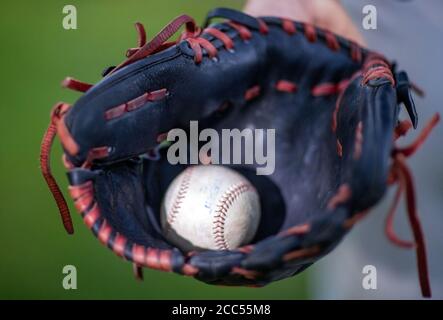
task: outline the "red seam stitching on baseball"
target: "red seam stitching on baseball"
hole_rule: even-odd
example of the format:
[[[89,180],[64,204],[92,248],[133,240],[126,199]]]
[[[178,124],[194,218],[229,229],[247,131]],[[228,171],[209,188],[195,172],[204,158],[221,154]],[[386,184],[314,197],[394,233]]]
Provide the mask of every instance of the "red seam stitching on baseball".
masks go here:
[[[232,187],[222,195],[217,207],[214,218],[213,223],[213,232],[214,240],[216,245],[219,250],[229,250],[229,246],[226,239],[225,240],[224,228],[227,212],[237,198],[242,194],[252,189],[251,185],[247,183],[240,183]]]
[[[187,171],[186,171],[177,194],[171,207],[168,213],[167,217],[169,225],[168,228],[171,228],[171,226],[174,222],[176,219],[181,207],[182,202],[183,202],[190,185],[190,180],[192,175],[193,169],[193,167],[189,167]]]

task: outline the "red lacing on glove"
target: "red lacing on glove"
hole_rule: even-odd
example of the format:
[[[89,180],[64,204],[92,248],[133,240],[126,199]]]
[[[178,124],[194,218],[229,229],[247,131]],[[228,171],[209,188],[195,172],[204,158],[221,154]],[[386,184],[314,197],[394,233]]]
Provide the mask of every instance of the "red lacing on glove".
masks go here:
[[[218,29],[212,27],[208,27],[203,30],[200,34],[194,34],[196,35],[184,38],[189,44],[191,48],[194,52],[194,60],[196,64],[201,63],[203,59],[203,55],[202,48],[206,50],[210,58],[215,59],[218,52],[218,49],[209,41],[204,38],[198,36],[202,34],[207,34],[220,41],[223,45],[225,49],[232,52],[234,48],[234,41],[224,32]],[[252,36],[252,32],[245,26],[241,24],[232,21],[228,21],[227,24],[238,32],[239,37],[244,41],[250,40]],[[269,32],[269,28],[263,20],[258,18],[259,28],[260,33],[265,35]]]
[[[393,77],[392,73],[388,67],[382,66],[375,66],[377,67],[370,68],[364,75],[364,76],[362,80],[362,84],[366,84],[371,80],[378,78],[384,78],[390,81],[393,87],[395,85],[395,81]]]
[[[336,83],[329,82],[317,84],[317,85],[311,88],[311,94],[316,97],[321,96],[337,94],[341,94],[347,87],[349,84],[351,80],[351,78],[347,79],[344,79]]]
[[[67,142],[73,141],[68,132],[64,130],[65,126],[64,127],[63,117],[70,107],[70,105],[65,103],[59,103],[52,109],[50,124],[45,133],[42,141],[40,155],[40,165],[41,171],[50,191],[51,192],[58,207],[62,220],[62,222],[68,234],[73,234],[74,231],[71,216],[65,199],[55,179],[52,174],[50,166],[50,153],[54,139],[58,131],[61,139],[66,149]],[[83,163],[82,168],[90,168],[94,160],[106,157],[109,153],[109,148],[105,146],[103,147],[92,148],[88,153],[86,161]],[[75,168],[63,154],[63,162],[68,169]]]
[[[362,76],[362,85],[366,85],[371,80],[382,78],[386,79],[390,82],[392,86],[395,86],[395,80],[389,65],[383,56],[375,53],[371,53],[366,58],[361,71],[358,71],[352,75],[350,79],[336,87],[326,85],[314,87],[312,93],[315,95],[327,94],[337,92],[339,95],[336,101],[335,108],[332,117],[331,127],[333,132],[336,132],[338,122],[337,118],[340,106],[344,97],[344,93],[348,85],[353,82],[357,78]],[[355,46],[351,46],[352,49]]]
[[[413,126],[411,122],[412,121],[406,120],[402,120],[404,121],[400,121],[396,127],[394,133],[394,140],[396,140],[402,136],[406,135],[406,134]]]
[[[57,127],[58,122],[69,107],[69,104],[59,103],[54,108],[51,114],[51,122],[44,136],[41,147],[40,159],[41,171],[55,200],[60,212],[64,226],[69,234],[73,234],[73,228],[72,221],[66,201],[59,187],[50,170],[50,153],[54,138],[58,130],[65,134],[60,139],[65,142],[66,146],[72,145],[69,133],[64,126]],[[138,48],[130,49],[127,52],[128,59],[112,70],[111,73],[127,65],[168,47],[170,44],[164,42],[176,33],[181,26],[185,24],[186,28],[181,38],[193,37],[200,32],[193,19],[185,14],[175,19],[162,30],[148,43],[146,43],[146,33],[142,24],[136,22],[136,28],[138,32]],[[93,86],[89,84],[69,77],[62,82],[62,86],[78,91],[84,92],[88,90]],[[107,147],[101,147],[90,150],[83,167],[87,168],[91,166],[93,160],[107,156],[109,151]],[[70,168],[72,168],[72,164],[65,160],[64,162]]]
[[[197,64],[201,62],[203,58],[202,48],[205,49],[209,57],[215,59],[218,51],[216,47],[209,41],[199,36],[202,34],[200,27],[197,26],[192,18],[186,15],[181,15],[173,20],[165,27],[148,43],[144,26],[138,22],[135,25],[138,35],[138,47],[128,49],[126,53],[127,59],[119,65],[106,74],[110,74],[123,67],[148,56],[166,49],[182,40],[187,40],[195,55],[194,59]],[[234,46],[233,40],[225,33],[215,28],[209,27],[203,31],[221,41],[226,49],[233,50]],[[86,92],[93,85],[68,77],[62,83],[63,86],[81,92]],[[252,38],[252,33],[246,26],[229,20],[227,24],[237,31],[242,40],[247,41]],[[323,30],[326,44],[331,50],[336,51],[340,49],[340,45],[335,35],[327,30]],[[312,42],[317,41],[317,29],[313,25],[302,23],[305,37]],[[361,47],[354,43],[349,42],[350,53],[353,60],[360,62],[362,56]],[[282,19],[282,29],[290,35],[297,33],[297,27],[293,21],[286,19]],[[257,18],[260,33],[265,35],[269,33],[269,28],[263,19]],[[177,41],[166,42],[169,38],[179,30],[185,24],[186,28]]]
[[[45,132],[41,146],[40,161],[40,165],[42,173],[59,209],[63,224],[68,234],[72,234],[74,231],[72,221],[66,201],[58,185],[51,172],[50,165],[50,155],[51,147],[57,131],[57,122],[60,118],[68,109],[70,105],[63,103],[58,103],[53,109],[51,113],[51,119],[50,124],[46,132]]]
[[[366,84],[370,81],[379,78],[383,78],[389,80],[394,87],[395,83],[395,80],[393,75],[389,64],[384,57],[379,54],[373,53],[368,55],[363,66],[363,75],[362,84]]]
[[[209,58],[215,58],[218,52],[217,48],[209,41],[207,39],[200,37],[190,38],[185,39],[189,44],[191,48],[194,52],[194,60],[196,64],[201,63],[203,59],[203,55],[202,48],[205,49],[208,54]],[[205,29],[204,29],[202,33],[205,33],[221,41],[223,45],[228,51],[232,51],[234,48],[234,42],[228,35],[221,31],[215,28],[210,27]],[[250,31],[246,27],[233,23],[229,24],[238,31],[241,38],[245,41],[249,40],[251,36]]]
[[[210,28],[206,28],[203,32],[208,34],[218,39],[222,42],[224,47],[228,50],[232,50],[234,47],[234,43],[232,39],[226,34],[218,29],[209,27]]]
[[[228,21],[227,24],[233,28],[238,32],[241,39],[245,40],[249,40],[252,38],[252,34],[250,30],[246,27],[238,23],[232,22],[233,21]]]
[[[195,23],[194,19],[186,15],[181,15],[173,20],[160,31],[150,42],[146,43],[146,33],[142,23],[136,23],[136,28],[138,32],[139,36],[138,40],[139,48],[129,49],[127,53],[128,58],[108,73],[111,74],[117,70],[136,61],[146,57],[154,53],[162,50],[177,42],[168,43],[164,43],[170,38],[185,24],[186,29],[182,36],[179,40],[190,37],[194,37],[200,33],[200,28]]]
[[[64,87],[72,90],[81,92],[85,92],[90,89],[93,85],[79,80],[75,79],[71,77],[67,77],[62,81],[61,85]]]
[[[297,84],[293,82],[288,80],[283,79],[278,81],[277,82],[275,85],[275,89],[281,92],[292,93],[296,92],[298,89],[298,88]]]
[[[410,170],[407,165],[405,159],[415,153],[422,144],[439,121],[440,117],[437,113],[426,126],[414,143],[409,146],[401,148],[395,148],[392,155],[393,159],[393,163],[391,169],[389,183],[398,183],[398,188],[395,195],[393,203],[389,211],[386,221],[385,231],[388,238],[396,245],[405,248],[416,248],[418,271],[422,295],[429,298],[431,295],[426,254],[425,242],[416,206],[416,200],[413,179]],[[414,242],[400,239],[395,233],[393,227],[394,216],[400,199],[403,192],[406,192],[406,201],[408,217],[412,228],[414,238]],[[398,136],[404,134],[411,126],[401,121]]]
[[[126,55],[128,57],[132,56],[135,53],[142,47],[146,44],[147,37],[146,36],[146,32],[144,27],[142,23],[137,22],[136,21],[135,26],[138,36],[138,46],[135,48],[131,48],[127,50]]]
[[[214,58],[218,51],[212,43],[207,41],[204,43],[200,42],[201,37],[190,36],[182,39],[186,39],[195,53],[194,61],[198,64],[201,62],[203,57],[202,48],[206,50],[211,58]],[[202,31],[200,35],[206,33],[221,41],[225,48],[232,51],[234,47],[234,44],[231,38],[225,33],[215,28],[208,27]],[[252,32],[245,26],[228,20],[227,24],[237,31],[240,37],[244,41],[248,41],[252,36]],[[336,51],[340,49],[340,45],[336,36],[332,33],[326,30],[323,30],[326,45],[332,50]],[[304,35],[310,42],[318,41],[317,28],[310,24],[302,23]],[[349,49],[351,57],[354,61],[361,62],[362,56],[361,47],[351,41],[349,44]],[[297,28],[294,22],[288,19],[283,18],[281,21],[281,28],[290,35],[293,35],[297,33]],[[257,19],[260,33],[265,35],[269,33],[269,28],[263,19]]]

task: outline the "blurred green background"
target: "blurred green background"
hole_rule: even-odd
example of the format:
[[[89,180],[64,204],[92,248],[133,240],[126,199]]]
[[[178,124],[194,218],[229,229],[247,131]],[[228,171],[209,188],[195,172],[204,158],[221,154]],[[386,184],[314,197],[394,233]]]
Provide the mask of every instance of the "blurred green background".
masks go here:
[[[102,70],[123,60],[126,49],[136,45],[136,33],[132,23],[139,21],[145,23],[150,38],[173,18],[182,13],[188,13],[201,23],[207,11],[217,6],[241,8],[243,1],[200,0],[88,1],[28,1],[3,1],[0,19],[2,76],[0,82],[2,97],[0,137],[1,141],[0,226],[0,299],[90,299],[200,299],[300,299],[308,297],[306,274],[278,282],[261,289],[220,287],[210,286],[192,279],[158,271],[145,270],[145,282],[138,282],[133,277],[131,264],[124,262],[100,244],[86,227],[70,203],[75,227],[75,234],[69,237],[62,227],[57,208],[39,171],[39,149],[42,136],[49,122],[49,113],[53,104],[58,101],[74,102],[80,95],[60,88],[60,81],[67,75],[92,83],[98,82]],[[66,265],[75,265],[78,273],[78,290],[64,290],[62,286],[62,268]],[[62,26],[63,8],[67,4],[76,5],[79,25],[77,30],[64,30]],[[61,149],[57,140],[52,155],[53,171],[65,192],[67,181],[60,161]]]

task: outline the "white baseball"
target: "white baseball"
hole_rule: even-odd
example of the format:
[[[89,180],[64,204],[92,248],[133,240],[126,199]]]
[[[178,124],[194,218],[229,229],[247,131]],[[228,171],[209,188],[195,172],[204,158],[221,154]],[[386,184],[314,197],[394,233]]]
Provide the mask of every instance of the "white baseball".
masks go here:
[[[242,175],[231,169],[222,166],[212,165],[190,166],[176,177],[168,188],[163,200],[161,210],[161,223],[166,239],[184,251],[208,249],[217,250],[230,250],[249,243],[256,233],[260,218],[260,207],[258,193],[251,183]]]

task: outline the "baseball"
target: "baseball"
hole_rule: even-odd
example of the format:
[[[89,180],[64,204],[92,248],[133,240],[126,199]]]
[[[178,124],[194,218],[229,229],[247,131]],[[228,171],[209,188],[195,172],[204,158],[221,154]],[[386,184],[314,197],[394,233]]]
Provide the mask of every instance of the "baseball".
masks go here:
[[[260,218],[260,206],[258,193],[251,183],[242,175],[231,169],[222,166],[212,165],[200,165],[189,167],[176,177],[169,186],[162,202],[161,213],[161,223],[164,235],[168,241],[184,251],[211,249],[216,250],[230,250],[249,243],[256,233]]]

